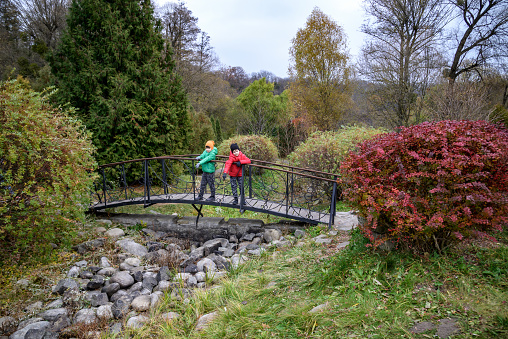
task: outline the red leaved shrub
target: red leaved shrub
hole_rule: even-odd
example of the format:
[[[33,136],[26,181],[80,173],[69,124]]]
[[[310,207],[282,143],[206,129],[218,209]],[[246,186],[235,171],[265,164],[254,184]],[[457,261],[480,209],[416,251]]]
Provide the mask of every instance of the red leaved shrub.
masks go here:
[[[486,236],[486,232],[493,230],[502,230],[503,225],[508,225],[508,129],[483,121],[441,121],[423,123],[419,125],[402,129],[399,133],[381,134],[365,142],[342,163],[340,172],[344,174],[345,196],[367,221],[360,226],[375,246],[389,240],[402,248],[410,248],[415,251],[426,251],[433,248],[439,251],[454,242],[468,238]]]

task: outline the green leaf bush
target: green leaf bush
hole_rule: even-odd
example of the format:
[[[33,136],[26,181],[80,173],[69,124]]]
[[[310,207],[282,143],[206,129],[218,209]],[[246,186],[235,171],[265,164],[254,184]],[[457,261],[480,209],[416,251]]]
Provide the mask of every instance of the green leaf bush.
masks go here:
[[[9,256],[14,258],[49,249],[51,242],[59,244],[69,233],[76,222],[84,217],[84,211],[88,208],[92,179],[91,172],[96,166],[92,153],[94,149],[87,132],[79,121],[71,117],[73,113],[72,109],[55,108],[48,103],[48,96],[32,91],[23,79],[0,83],[0,172],[0,245],[2,249],[0,258]]]
[[[237,143],[242,153],[252,160],[258,160],[270,162],[275,162],[278,156],[277,149],[274,143],[268,137],[261,135],[238,135],[223,141],[218,148],[218,155],[222,155],[229,156],[230,152],[230,145],[233,143]]]
[[[434,250],[440,251],[455,242],[474,237],[488,236],[489,231],[500,230],[508,223],[508,132],[506,128],[483,121],[441,121],[423,123],[419,125],[401,129],[399,133],[383,134],[365,142],[342,163],[341,168],[346,186],[344,195],[366,221],[360,227],[376,247],[390,240],[396,246],[418,252]]]
[[[354,126],[346,126],[337,131],[315,132],[309,136],[307,140],[298,146],[288,157],[291,166],[307,168],[328,173],[335,173],[339,174],[340,165],[349,152],[354,149],[358,144],[379,134],[384,132],[383,130],[366,127]]]

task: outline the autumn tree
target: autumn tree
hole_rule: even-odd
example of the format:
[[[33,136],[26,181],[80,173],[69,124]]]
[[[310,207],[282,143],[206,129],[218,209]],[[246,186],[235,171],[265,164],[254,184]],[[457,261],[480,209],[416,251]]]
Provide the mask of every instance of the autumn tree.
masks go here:
[[[438,75],[440,63],[437,42],[449,17],[446,4],[441,0],[426,0],[416,1],[394,0],[365,0],[365,9],[370,18],[362,27],[362,31],[368,35],[368,40],[362,50],[360,69],[361,74],[374,85],[371,100],[374,109],[387,123],[391,127],[407,126],[422,119],[422,99],[432,82],[431,77]]]
[[[453,6],[459,25],[452,31],[449,44],[453,49],[452,56],[446,74],[452,84],[461,74],[475,71],[480,73],[485,66],[488,63],[495,64],[500,61],[505,64],[508,53],[508,0],[463,0],[459,1],[450,1],[450,5]]]
[[[285,114],[287,107],[287,95],[282,95],[278,96],[273,94],[274,87],[273,83],[268,83],[264,77],[251,83],[236,99],[243,112],[243,119],[240,119],[239,123],[242,127],[241,132],[245,133],[263,135],[271,135],[274,131],[280,120]]]
[[[292,81],[290,88],[291,99],[294,103],[294,107],[299,110],[300,114],[308,118],[313,125],[322,130],[329,130],[335,128],[348,109],[351,105],[351,92],[350,79],[351,73],[350,58],[347,48],[347,38],[342,28],[328,16],[323,13],[319,8],[315,7],[307,20],[305,27],[298,30],[296,35],[292,40],[292,45],[289,50],[291,63],[289,70]]]
[[[79,116],[93,135],[93,141],[97,148],[97,159],[100,164],[130,159],[180,153],[187,150],[190,127],[187,97],[182,87],[180,77],[174,73],[174,64],[170,56],[163,53],[164,45],[159,21],[154,19],[152,6],[150,0],[74,0],[70,8],[68,27],[58,48],[51,58],[51,66],[57,80],[59,103],[69,102],[78,109]]]

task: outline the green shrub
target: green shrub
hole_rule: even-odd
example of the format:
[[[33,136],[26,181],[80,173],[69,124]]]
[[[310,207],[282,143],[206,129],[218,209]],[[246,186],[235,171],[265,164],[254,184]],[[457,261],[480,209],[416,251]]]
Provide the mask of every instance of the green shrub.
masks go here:
[[[192,122],[192,131],[189,144],[190,149],[191,153],[201,154],[205,148],[205,145],[208,140],[214,140],[216,143],[213,122],[203,113],[198,113],[194,112],[191,116]]]
[[[365,142],[342,163],[341,170],[346,186],[344,195],[367,221],[360,227],[376,246],[388,240],[403,248],[410,248],[417,253],[434,249],[439,251],[454,242],[469,238],[486,236],[491,230],[501,230],[508,222],[508,130],[484,121],[440,121],[423,123],[409,128],[402,128],[401,132],[381,135]]]
[[[252,160],[258,160],[270,162],[275,162],[278,156],[276,147],[272,141],[268,137],[260,135],[238,135],[223,141],[218,148],[218,154],[229,156],[230,152],[230,145],[233,143],[237,143],[242,153]]]
[[[32,91],[24,80],[19,80],[0,83],[0,172],[1,179],[0,188],[0,244],[2,256],[14,255],[16,257],[48,249],[50,242],[59,243],[72,228],[75,222],[84,217],[84,210],[88,207],[92,178],[90,172],[97,166],[92,155],[93,148],[88,134],[80,122],[70,117],[71,109],[57,109],[48,104],[48,96]]]
[[[339,173],[340,164],[349,152],[351,150],[355,149],[356,145],[376,135],[384,132],[383,130],[371,128],[355,126],[348,126],[337,131],[317,132],[310,135],[308,139],[297,147],[288,157],[291,165],[331,173]]]

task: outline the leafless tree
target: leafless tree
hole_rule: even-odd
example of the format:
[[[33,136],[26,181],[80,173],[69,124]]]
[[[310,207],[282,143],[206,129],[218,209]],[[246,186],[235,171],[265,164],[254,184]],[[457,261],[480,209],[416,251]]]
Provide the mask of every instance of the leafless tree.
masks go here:
[[[508,55],[508,0],[465,0],[455,1],[448,1],[454,9],[457,17],[458,24],[452,32],[450,39],[450,44],[453,49],[451,61],[448,66],[447,75],[451,83],[455,82],[458,76],[464,73],[475,71],[480,71],[487,63],[501,60],[501,63],[506,63]]]
[[[14,0],[17,8],[20,12],[23,26],[24,29],[34,41],[43,42],[49,49],[54,49],[59,42],[63,31],[66,27],[66,18],[69,6],[69,0]]]
[[[431,82],[430,78],[435,75],[440,66],[438,60],[438,41],[449,19],[449,7],[441,0],[422,0],[418,1],[400,0],[365,0],[365,9],[372,19],[366,22],[362,27],[362,31],[370,37],[362,51],[359,72],[365,78],[374,84],[375,91],[372,102],[377,113],[383,116],[390,127],[407,126],[414,122],[421,120],[421,99]]]

